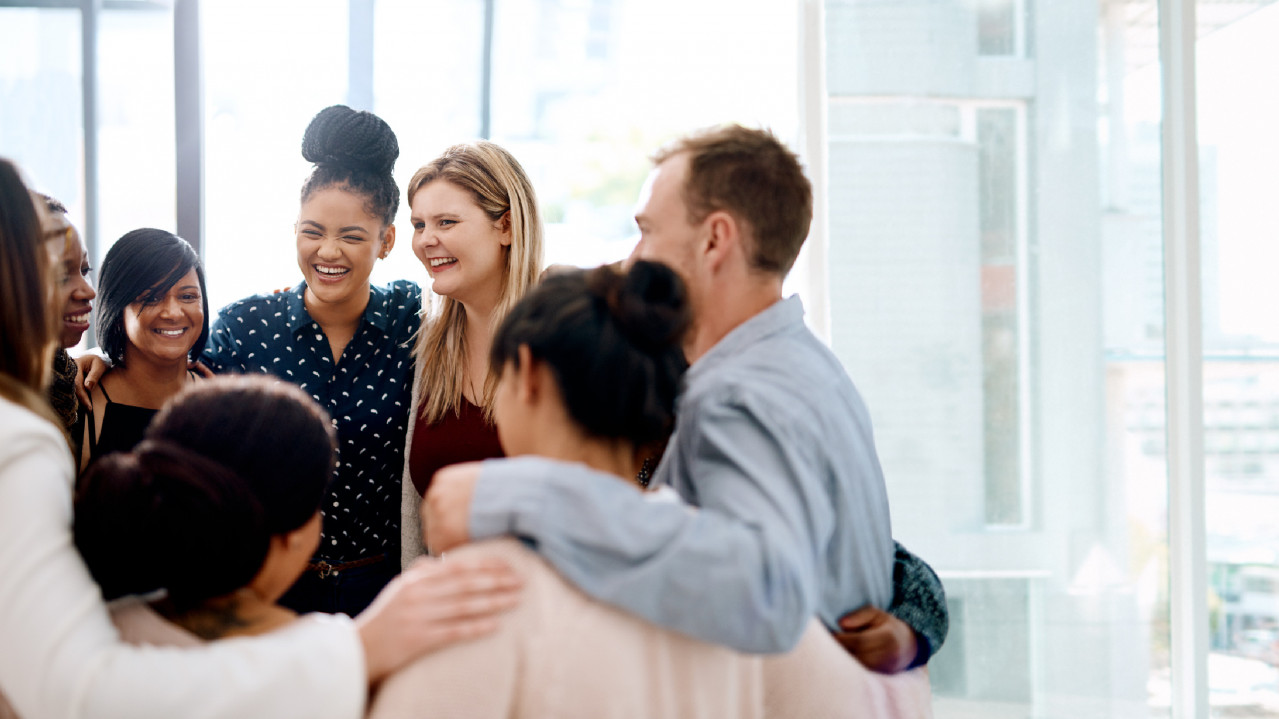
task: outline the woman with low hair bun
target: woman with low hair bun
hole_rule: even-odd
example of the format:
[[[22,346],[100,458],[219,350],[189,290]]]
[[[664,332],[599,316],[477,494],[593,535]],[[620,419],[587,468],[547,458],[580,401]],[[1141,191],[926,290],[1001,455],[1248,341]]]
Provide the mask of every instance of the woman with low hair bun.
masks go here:
[[[298,387],[263,377],[216,378],[177,395],[156,418],[145,438],[133,451],[106,456],[87,471],[75,504],[75,541],[106,600],[164,590],[166,597],[149,605],[133,600],[116,606],[114,616],[126,639],[136,642],[157,641],[175,635],[171,628],[158,630],[160,616],[194,636],[182,643],[261,633],[292,622],[296,614],[275,604],[304,568],[320,538],[319,506],[331,475],[335,441],[328,416]]]
[[[494,630],[494,614],[514,604],[513,579],[504,565],[480,561],[421,562],[400,576],[377,603],[356,620],[320,615],[300,618],[276,633],[182,651],[124,644],[111,623],[101,592],[74,546],[71,523],[75,472],[64,434],[46,399],[52,355],[60,334],[51,265],[64,248],[62,233],[43,242],[38,212],[14,164],[0,158],[0,578],[0,693],[0,716],[103,718],[127,714],[135,719],[165,719],[196,714],[213,719],[253,716],[305,716],[320,719],[357,719],[363,716],[369,686],[422,653]],[[306,466],[291,448],[271,446],[262,467]],[[233,444],[227,424],[207,424],[209,439]],[[226,466],[249,458],[218,446],[218,462]],[[497,587],[495,591],[458,591],[455,584],[469,582]],[[257,493],[268,517],[297,516],[271,510],[266,489]],[[319,451],[315,461],[324,464],[330,457]],[[467,611],[450,613],[448,607],[461,605]],[[236,438],[247,447],[253,435]],[[259,426],[242,427],[258,436]]]
[[[686,292],[678,277],[664,265],[640,261],[623,274],[608,266],[585,272],[566,272],[550,276],[511,312],[495,337],[490,358],[491,366],[520,372],[523,346],[533,361],[546,364],[551,369],[570,415],[585,434],[599,438],[622,438],[634,445],[636,451],[653,442],[663,440],[673,430],[675,401],[683,372],[688,368],[680,342],[690,323]],[[516,430],[514,421],[498,424],[508,454],[516,454],[506,437]]]

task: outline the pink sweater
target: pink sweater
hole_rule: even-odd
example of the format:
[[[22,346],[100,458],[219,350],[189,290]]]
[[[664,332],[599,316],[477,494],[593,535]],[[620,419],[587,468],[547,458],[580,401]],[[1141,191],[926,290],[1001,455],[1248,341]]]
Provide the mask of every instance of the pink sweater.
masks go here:
[[[877,717],[911,719],[931,717],[931,698],[925,669],[890,677],[873,674],[849,657],[815,619],[796,649],[789,654],[772,657],[744,655],[671,632],[593,600],[560,578],[544,561],[513,539],[487,541],[456,552],[505,558],[526,578],[520,606],[504,617],[496,634],[425,656],[386,681],[374,699],[368,719],[539,717],[610,719],[661,717],[673,719],[788,717]]]

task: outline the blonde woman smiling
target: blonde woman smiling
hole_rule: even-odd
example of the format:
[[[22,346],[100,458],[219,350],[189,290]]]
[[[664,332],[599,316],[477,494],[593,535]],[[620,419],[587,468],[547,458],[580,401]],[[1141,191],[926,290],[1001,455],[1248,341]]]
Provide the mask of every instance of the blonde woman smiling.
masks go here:
[[[522,166],[508,151],[489,141],[455,145],[416,172],[406,189],[413,228],[412,249],[429,274],[436,297],[419,335],[414,354],[416,369],[406,451],[402,505],[402,560],[405,565],[423,552],[418,507],[435,471],[450,464],[503,456],[491,415],[500,368],[490,367],[489,356],[493,333],[513,306],[535,285],[541,269],[543,232],[534,189]]]

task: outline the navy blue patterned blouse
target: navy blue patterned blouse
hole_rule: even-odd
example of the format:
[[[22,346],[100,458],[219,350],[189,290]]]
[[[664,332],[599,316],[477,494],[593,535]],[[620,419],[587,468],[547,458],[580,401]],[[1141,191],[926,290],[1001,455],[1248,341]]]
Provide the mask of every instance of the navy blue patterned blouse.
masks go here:
[[[323,529],[316,559],[336,564],[386,552],[398,559],[403,454],[413,375],[412,339],[420,324],[421,290],[414,282],[400,280],[384,287],[374,286],[360,326],[335,365],[328,339],[304,307],[305,282],[284,293],[253,296],[226,306],[212,324],[209,343],[201,359],[215,372],[268,373],[301,386],[332,416],[338,439],[338,464],[330,490],[323,503]]]

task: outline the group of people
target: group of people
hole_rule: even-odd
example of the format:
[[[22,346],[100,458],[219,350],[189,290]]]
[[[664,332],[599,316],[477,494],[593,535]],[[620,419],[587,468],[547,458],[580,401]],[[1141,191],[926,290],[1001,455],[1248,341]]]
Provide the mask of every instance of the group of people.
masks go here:
[[[395,245],[400,192],[391,174],[399,153],[395,133],[372,113],[336,106],[321,111],[307,128],[301,149],[314,168],[302,188],[296,231],[300,284],[231,304],[210,320],[203,270],[189,244],[165,230],[136,229],[111,246],[94,289],[84,248],[56,201],[29,194],[11,163],[0,163],[0,448],[0,570],[14,581],[0,585],[0,686],[19,716],[131,716],[360,715],[373,684],[372,716],[917,716],[928,714],[926,674],[919,670],[946,637],[942,587],[926,564],[892,541],[886,494],[864,405],[834,356],[804,326],[799,298],[783,299],[781,287],[809,230],[812,194],[797,157],[768,132],[731,125],[692,134],[659,151],[637,213],[640,243],[623,266],[543,272],[542,229],[532,182],[512,154],[489,141],[456,145],[416,171],[406,190],[414,252],[431,279],[432,300],[413,281],[371,286],[370,271]],[[84,356],[84,388],[66,349],[79,343],[96,298],[99,354]]]

